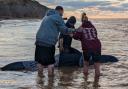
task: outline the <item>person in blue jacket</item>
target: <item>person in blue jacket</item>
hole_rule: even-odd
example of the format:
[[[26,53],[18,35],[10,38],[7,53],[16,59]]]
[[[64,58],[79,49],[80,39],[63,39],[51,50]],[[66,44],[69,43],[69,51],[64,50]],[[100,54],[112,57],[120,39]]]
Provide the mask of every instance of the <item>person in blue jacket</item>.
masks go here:
[[[59,6],[58,6],[54,9],[52,9],[47,12],[43,19],[39,29],[36,35],[36,39],[35,46],[36,44],[35,55],[35,61],[37,62],[38,72],[38,77],[42,77],[43,75],[43,68],[44,66],[48,66],[48,75],[50,76],[54,75],[54,65],[55,61],[54,57],[55,51],[55,46],[58,40],[58,36],[60,32],[64,34],[67,34],[71,32],[73,30],[71,29],[66,27],[63,19],[62,16],[64,12],[64,11],[63,7]]]

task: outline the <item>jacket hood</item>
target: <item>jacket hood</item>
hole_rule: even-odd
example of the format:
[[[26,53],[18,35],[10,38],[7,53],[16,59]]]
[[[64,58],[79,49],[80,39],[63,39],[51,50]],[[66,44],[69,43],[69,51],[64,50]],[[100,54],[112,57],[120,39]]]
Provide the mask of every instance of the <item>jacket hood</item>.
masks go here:
[[[59,12],[53,9],[51,9],[47,11],[46,16],[48,16],[52,15],[59,14]]]

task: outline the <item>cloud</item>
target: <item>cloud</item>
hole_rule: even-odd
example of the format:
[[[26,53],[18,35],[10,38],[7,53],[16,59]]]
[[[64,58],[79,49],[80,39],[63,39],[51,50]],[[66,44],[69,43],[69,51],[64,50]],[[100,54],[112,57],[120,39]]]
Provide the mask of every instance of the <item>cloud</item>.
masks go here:
[[[102,11],[110,11],[114,12],[127,11],[128,9],[128,8],[126,8],[119,6],[114,7],[116,6],[106,6],[108,7],[104,6],[102,7],[97,7]]]
[[[56,1],[54,0],[46,0],[50,3],[54,3]]]
[[[128,3],[125,3],[121,5],[122,7],[127,8],[128,8]]]
[[[127,13],[128,15],[128,11],[112,12],[114,11],[109,10],[105,11],[107,10],[102,10],[96,7],[88,7],[90,8],[85,8],[77,10],[78,13],[80,13],[79,16],[77,15],[80,19],[80,16],[81,12],[85,11],[86,12],[88,17],[91,18],[128,18]]]
[[[42,3],[42,4],[52,8],[55,8],[55,6],[60,5],[62,5],[66,11],[66,16],[70,15],[68,14],[73,15],[79,16],[82,14],[80,13],[84,11],[91,17],[114,17],[115,14],[115,17],[120,17],[118,16],[124,17],[128,17],[127,15],[128,13],[128,0],[36,0],[38,1]]]
[[[70,8],[74,9],[78,9],[87,7],[100,6],[106,6],[111,5],[111,2],[107,1],[106,2],[102,1],[94,1],[92,2],[88,1],[90,2],[85,1],[87,2],[83,1],[73,1],[75,2],[69,1],[71,2],[65,2],[60,5],[62,5],[66,8],[71,7],[68,9],[72,9]]]
[[[117,0],[120,1],[127,1],[125,0]]]
[[[85,0],[44,0],[48,2],[48,3],[52,3],[52,5],[61,5],[67,10],[75,10],[83,8],[94,7],[98,7],[99,9],[105,11],[103,10],[116,12],[123,11],[127,11],[128,9],[128,3],[125,3],[122,2],[126,2],[128,0],[121,0],[123,1],[119,0],[114,0],[116,1],[112,0],[114,1],[110,0],[109,1],[103,0],[98,0],[100,1],[96,0],[89,1]],[[121,6],[121,3],[124,3],[123,4]]]

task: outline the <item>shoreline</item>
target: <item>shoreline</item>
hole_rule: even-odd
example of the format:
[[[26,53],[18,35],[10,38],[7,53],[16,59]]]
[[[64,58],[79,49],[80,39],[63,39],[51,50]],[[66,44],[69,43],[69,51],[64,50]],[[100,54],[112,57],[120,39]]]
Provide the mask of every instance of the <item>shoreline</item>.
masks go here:
[[[0,17],[0,21],[7,20],[42,20],[42,18],[17,18],[5,19],[3,18],[2,20]]]
[[[31,18],[27,17],[25,18],[0,18],[0,21],[5,20],[42,20],[42,18]],[[128,20],[128,18],[90,18],[90,20],[120,20],[118,19],[123,20]],[[81,19],[76,19],[79,20]]]

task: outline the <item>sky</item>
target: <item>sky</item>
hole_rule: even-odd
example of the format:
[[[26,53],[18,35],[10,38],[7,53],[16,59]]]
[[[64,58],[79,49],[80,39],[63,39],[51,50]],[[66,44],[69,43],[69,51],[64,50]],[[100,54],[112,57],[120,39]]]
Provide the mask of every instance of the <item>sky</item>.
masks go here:
[[[128,18],[128,0],[36,0],[38,1],[42,4],[48,7],[53,8],[54,8],[58,5],[59,5],[63,6],[65,10],[65,14],[63,15],[66,17],[70,17],[68,16],[74,15],[78,18],[82,17],[81,16],[81,13],[84,12],[86,12],[88,16],[88,17],[93,18]]]

